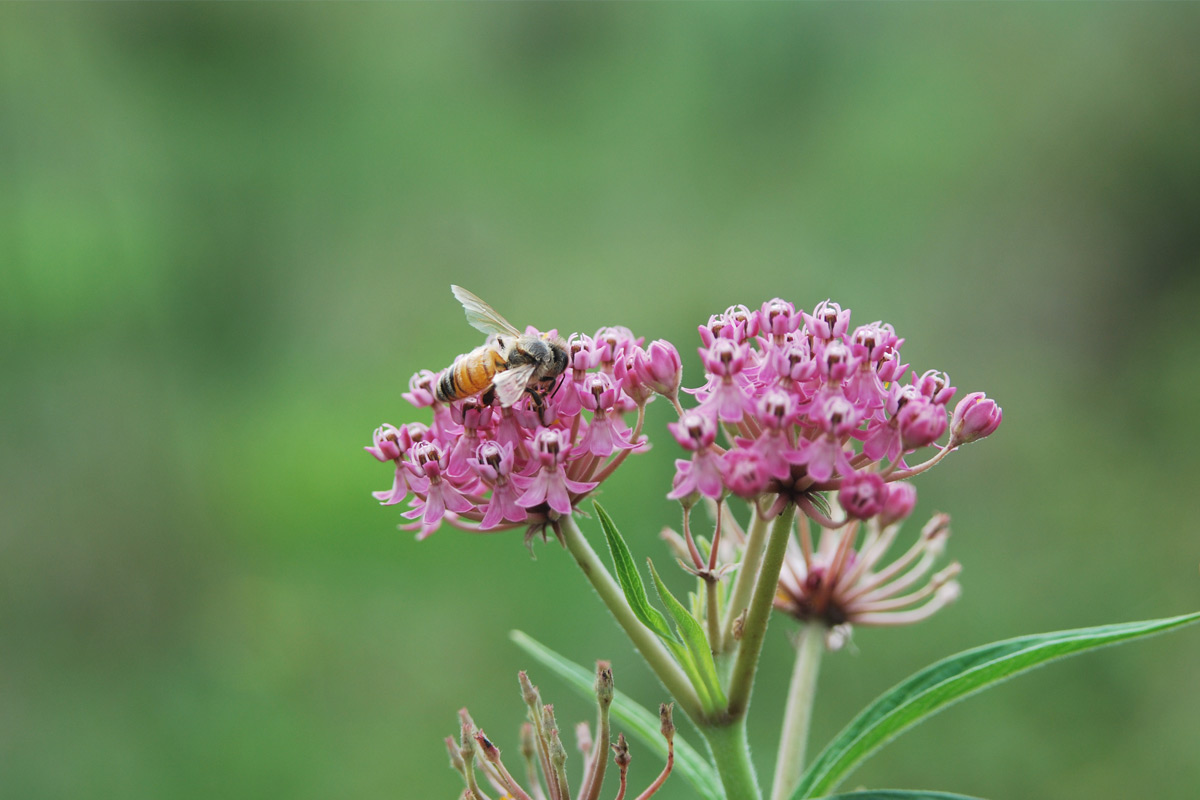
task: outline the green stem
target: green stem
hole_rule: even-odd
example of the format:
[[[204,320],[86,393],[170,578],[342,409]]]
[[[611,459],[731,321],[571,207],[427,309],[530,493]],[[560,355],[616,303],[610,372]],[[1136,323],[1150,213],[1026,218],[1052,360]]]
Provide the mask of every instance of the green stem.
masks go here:
[[[706,740],[723,786],[726,800],[761,800],[762,795],[751,759],[746,737],[746,728],[744,718],[729,725],[717,727],[704,726],[699,728]]]
[[[728,714],[734,721],[744,716],[747,710],[759,658],[778,585],[779,576],[792,532],[792,523],[795,513],[795,506],[789,503],[773,522],[766,550],[750,602],[739,648],[730,681]]]
[[[722,643],[731,649],[734,641],[732,633],[734,622],[739,614],[746,608],[763,555],[766,546],[768,522],[755,506],[741,565],[738,568],[727,607],[727,612],[723,627]]]
[[[821,657],[824,649],[824,626],[818,622],[809,622],[802,626],[798,644],[796,661],[790,684],[770,800],[786,800],[795,792],[804,769],[804,759]]]
[[[567,548],[605,605],[631,640],[647,664],[674,699],[693,721],[699,724],[705,720],[703,709],[697,692],[670,653],[653,632],[642,624],[629,605],[622,590],[586,539],[573,517],[566,517],[561,520],[560,528]]]

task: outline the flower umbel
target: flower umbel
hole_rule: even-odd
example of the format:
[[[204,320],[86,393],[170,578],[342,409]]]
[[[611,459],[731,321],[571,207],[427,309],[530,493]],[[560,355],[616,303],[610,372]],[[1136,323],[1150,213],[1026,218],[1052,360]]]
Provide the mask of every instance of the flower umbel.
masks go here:
[[[857,496],[842,495],[848,517],[836,522],[813,512],[809,504],[800,504],[818,522],[835,527],[850,518],[867,519],[883,510],[880,486],[930,468],[954,448],[992,433],[1001,422],[1001,409],[981,393],[971,393],[955,411],[950,440],[923,462],[910,467],[907,457],[936,443],[949,427],[946,407],[956,392],[945,372],[931,370],[902,382],[908,366],[900,363],[901,340],[887,323],[875,322],[850,330],[850,310],[826,300],[809,313],[797,312],[792,304],[777,297],[754,311],[734,305],[699,329],[704,346],[699,349],[707,381],[693,393],[700,403],[694,411],[681,412],[680,423],[702,414],[725,433],[729,450],[671,430],[682,447],[695,453],[691,460],[678,460],[672,499],[694,490],[715,499],[728,492],[750,499],[771,495],[785,502],[821,491],[842,489],[847,482],[857,487]],[[704,458],[710,450],[722,451],[718,483]],[[687,429],[698,429],[698,422],[688,421]]]
[[[432,408],[432,423],[378,427],[367,450],[379,461],[394,463],[392,488],[373,493],[382,505],[393,505],[408,499],[411,508],[403,514],[414,522],[404,527],[424,539],[444,523],[469,531],[486,533],[524,527],[530,536],[558,530],[559,521],[610,476],[631,452],[643,452],[650,446],[642,432],[645,408],[657,392],[675,400],[679,383],[679,355],[669,343],[656,341],[646,350],[627,328],[606,326],[593,337],[576,334],[567,342],[567,365],[554,388],[543,394],[527,393],[510,406],[503,406],[489,389],[463,399],[439,402],[437,388],[443,374],[424,370],[414,374],[404,398],[418,408]]]

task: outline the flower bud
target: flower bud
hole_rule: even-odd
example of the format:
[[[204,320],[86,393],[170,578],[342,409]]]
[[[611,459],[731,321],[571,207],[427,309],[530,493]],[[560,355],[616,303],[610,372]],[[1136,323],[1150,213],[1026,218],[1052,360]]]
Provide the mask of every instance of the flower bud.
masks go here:
[[[945,432],[947,425],[945,407],[919,396],[905,403],[899,414],[900,431],[904,448],[909,451],[930,445]]]
[[[897,482],[889,485],[888,495],[879,518],[880,527],[886,527],[907,518],[912,512],[915,507],[917,496],[916,488],[911,484],[906,482]]]
[[[638,351],[635,357],[634,367],[639,379],[656,392],[668,398],[677,397],[682,375],[681,357],[676,349],[670,342],[661,339],[653,342],[643,351]]]
[[[963,444],[976,441],[989,435],[997,429],[1002,420],[1002,409],[982,392],[974,392],[969,394],[960,401],[954,410],[951,422],[951,436],[952,444]]]

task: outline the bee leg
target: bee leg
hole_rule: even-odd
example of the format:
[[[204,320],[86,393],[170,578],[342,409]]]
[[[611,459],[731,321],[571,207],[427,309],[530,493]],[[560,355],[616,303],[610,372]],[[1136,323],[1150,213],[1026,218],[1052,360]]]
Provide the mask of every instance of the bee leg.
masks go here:
[[[490,386],[480,395],[480,401],[483,406],[491,406],[494,402],[496,395],[494,386]]]
[[[529,394],[535,409],[540,418],[542,412],[545,407],[545,400],[543,394],[533,387],[526,386],[525,392]]]

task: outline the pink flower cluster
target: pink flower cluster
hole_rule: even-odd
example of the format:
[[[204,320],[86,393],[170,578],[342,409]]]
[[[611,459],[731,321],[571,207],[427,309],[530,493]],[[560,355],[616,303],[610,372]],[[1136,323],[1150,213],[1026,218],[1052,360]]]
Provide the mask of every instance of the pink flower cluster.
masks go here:
[[[608,326],[591,336],[576,334],[567,343],[569,364],[554,391],[538,405],[528,395],[510,408],[495,402],[485,406],[479,395],[441,404],[434,395],[440,374],[424,370],[413,376],[404,398],[418,408],[432,407],[432,424],[414,422],[398,427],[386,424],[374,430],[373,443],[365,449],[380,461],[395,464],[392,488],[373,493],[383,506],[411,501],[405,517],[415,522],[405,527],[424,539],[444,521],[469,531],[488,531],[522,527],[544,534],[615,470],[630,452],[646,450],[649,445],[641,434],[645,404],[657,393],[676,398],[680,379],[680,360],[676,349],[664,340],[646,346],[626,328]],[[634,412],[637,416],[632,430],[625,418]]]
[[[735,305],[698,328],[704,346],[698,349],[707,375],[704,386],[691,391],[700,402],[669,427],[679,445],[692,454],[678,461],[671,498],[687,501],[699,495],[717,499],[729,492],[750,500],[774,492],[778,507],[792,499],[821,522],[821,516],[807,499],[813,491],[838,490],[839,503],[849,517],[867,520],[908,499],[893,495],[892,483],[926,469],[957,446],[990,435],[1002,421],[1001,409],[981,393],[970,394],[959,403],[949,424],[947,407],[956,391],[943,371],[910,372],[900,353],[903,342],[890,324],[874,322],[850,329],[850,311],[826,300],[806,314],[785,300],[773,299],[754,310]],[[910,468],[905,459],[914,452],[936,444],[950,427],[950,438],[929,461]],[[723,427],[728,448],[717,443],[717,434]]]

